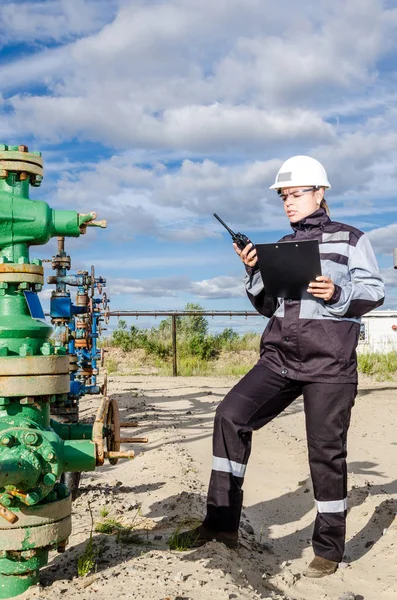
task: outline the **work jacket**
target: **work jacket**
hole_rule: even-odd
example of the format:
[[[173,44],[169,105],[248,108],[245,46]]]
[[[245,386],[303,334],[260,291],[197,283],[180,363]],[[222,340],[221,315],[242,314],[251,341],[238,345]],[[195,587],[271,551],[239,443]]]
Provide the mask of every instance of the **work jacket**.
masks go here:
[[[249,298],[256,310],[270,319],[262,336],[260,346],[260,362],[286,378],[311,382],[357,382],[357,366],[356,347],[358,342],[362,315],[382,305],[384,300],[384,286],[368,236],[354,227],[330,220],[324,209],[319,209],[307,217],[292,225],[293,233],[284,237],[279,241],[319,240],[319,245],[322,274],[331,278],[335,286],[335,291],[328,303],[305,292],[301,299],[291,299],[277,298],[267,295],[258,269],[248,270],[245,279],[246,290]]]

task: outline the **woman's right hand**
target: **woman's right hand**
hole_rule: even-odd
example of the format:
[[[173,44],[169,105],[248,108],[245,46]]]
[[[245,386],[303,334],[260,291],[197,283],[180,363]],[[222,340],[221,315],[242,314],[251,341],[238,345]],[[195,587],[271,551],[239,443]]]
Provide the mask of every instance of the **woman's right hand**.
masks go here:
[[[243,263],[247,266],[253,268],[256,264],[258,260],[257,256],[257,252],[255,248],[252,249],[253,245],[254,244],[250,243],[242,250],[238,247],[236,243],[233,243],[233,246],[236,252],[240,257]]]

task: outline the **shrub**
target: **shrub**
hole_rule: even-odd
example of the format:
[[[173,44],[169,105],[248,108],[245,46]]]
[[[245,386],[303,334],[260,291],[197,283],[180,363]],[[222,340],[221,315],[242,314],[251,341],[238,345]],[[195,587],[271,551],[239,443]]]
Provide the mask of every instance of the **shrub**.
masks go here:
[[[397,371],[397,352],[380,353],[368,351],[358,354],[358,371],[367,375],[372,376],[381,381],[384,380],[390,380]]]
[[[178,354],[182,357],[192,356],[204,360],[208,360],[216,357],[224,344],[238,336],[230,329],[221,337],[208,334],[208,321],[204,316],[198,315],[176,317],[177,339]],[[168,317],[162,321],[158,327],[141,330],[133,325],[128,329],[126,321],[120,320],[112,336],[111,343],[126,352],[139,348],[143,349],[149,354],[164,360],[169,359],[172,354],[172,317]],[[187,303],[184,310],[203,311],[202,307],[197,304]]]
[[[106,358],[105,361],[105,365],[108,375],[117,373],[119,365],[118,366],[118,361],[112,358]]]

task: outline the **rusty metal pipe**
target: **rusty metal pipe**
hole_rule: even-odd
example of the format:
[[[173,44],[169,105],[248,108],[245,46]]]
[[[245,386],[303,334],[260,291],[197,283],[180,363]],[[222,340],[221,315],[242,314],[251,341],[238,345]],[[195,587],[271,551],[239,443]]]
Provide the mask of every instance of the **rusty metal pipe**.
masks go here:
[[[95,227],[106,228],[107,226],[107,222],[106,220],[102,220],[96,221],[93,220],[86,223],[87,226]]]
[[[148,442],[148,438],[146,437],[133,437],[129,438],[122,438],[120,439],[120,443],[146,443]]]
[[[104,454],[105,458],[113,459],[124,458],[130,459],[134,458],[136,452],[132,451],[128,451],[122,452],[124,451],[115,452],[109,451],[111,452],[105,452]]]
[[[19,520],[18,519],[17,515],[12,512],[7,508],[0,504],[0,516],[2,517],[10,523],[12,524]]]
[[[59,236],[57,237],[58,247],[58,253],[60,254],[64,253],[64,249],[65,247],[64,245],[65,239],[63,236]]]
[[[120,423],[120,427],[125,428],[131,428],[138,427],[139,425],[137,421],[128,421],[126,422],[122,422]]]

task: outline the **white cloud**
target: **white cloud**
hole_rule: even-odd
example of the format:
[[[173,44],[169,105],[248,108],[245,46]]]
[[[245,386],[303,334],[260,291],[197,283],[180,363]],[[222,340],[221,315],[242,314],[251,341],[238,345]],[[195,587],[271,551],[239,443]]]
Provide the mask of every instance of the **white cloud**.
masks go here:
[[[85,97],[62,97],[16,96],[10,101],[19,122],[27,124],[33,133],[42,139],[53,143],[71,139],[76,136],[93,141],[99,141],[113,147],[123,147],[131,144],[148,150],[153,149],[184,150],[198,153],[227,151],[234,148],[251,154],[266,150],[269,144],[279,144],[288,141],[331,143],[336,138],[332,127],[313,112],[300,109],[277,109],[265,110],[250,106],[233,106],[227,103],[214,103],[207,105],[188,104],[182,107],[172,108],[150,114],[140,105],[122,99],[109,111],[109,104],[114,101],[105,95],[96,98],[90,94]]]
[[[100,217],[109,219],[109,227],[115,227],[119,236],[132,236],[143,231],[162,239],[189,240],[212,237],[219,234],[222,229],[212,216],[212,212],[219,212],[230,226],[244,224],[256,228],[269,228],[273,225],[285,225],[281,205],[277,197],[267,189],[277,169],[278,161],[257,161],[236,166],[222,166],[210,160],[205,160],[199,163],[188,160],[183,161],[179,168],[167,169],[166,165],[156,164],[144,168],[133,165],[133,160],[128,152],[97,164],[94,169],[73,174],[65,171],[57,183],[57,193],[51,195],[51,202],[58,207],[73,206],[81,212],[95,209]]]
[[[397,270],[392,267],[379,269],[384,281],[386,289],[385,294],[385,301],[381,308],[381,309],[386,310],[395,310],[397,301]]]
[[[78,172],[65,168],[56,184],[57,188],[49,199],[55,207],[64,208],[72,206],[80,212],[97,211],[98,217],[108,219],[107,239],[127,242],[142,234],[171,242],[192,242],[214,238],[226,233],[211,214],[216,211],[232,229],[242,231],[248,228],[252,231],[286,230],[289,226],[280,202],[276,195],[268,189],[280,164],[279,160],[257,161],[223,165],[207,159],[200,161],[184,160],[179,166],[156,162],[144,167],[134,164],[133,154],[125,152]],[[395,200],[376,200],[377,181],[383,181],[383,188],[393,189],[393,165],[386,162],[386,157],[380,149],[381,135],[372,137],[372,146],[379,151],[379,163],[370,163],[369,144],[361,137],[362,146],[351,136],[346,136],[340,156],[329,156],[329,172],[333,187],[328,196],[333,218],[345,220],[359,227],[374,228],[372,218],[377,215],[395,212]],[[393,134],[384,138],[384,146],[392,151]],[[357,219],[360,215],[367,218],[361,226]],[[344,169],[350,156],[349,167]],[[50,161],[50,170],[55,170]],[[394,178],[397,184],[396,172]]]
[[[210,264],[218,264],[230,259],[232,255],[230,252],[223,254],[217,253],[216,256],[206,253],[201,254],[183,253],[177,255],[173,254],[165,254],[153,256],[143,256],[127,258],[121,260],[117,258],[113,259],[99,258],[95,260],[95,266],[99,269],[115,270],[122,269],[136,270],[140,271],[145,270],[156,270],[160,268],[166,268],[172,266],[172,268],[187,267],[203,267]]]
[[[4,44],[8,42],[37,42],[41,44],[45,42],[62,41],[98,30],[106,21],[119,3],[114,0],[59,0],[27,2],[15,2],[3,0],[0,10],[0,38]]]
[[[111,280],[107,286],[107,292],[110,297],[122,295],[140,296],[149,297],[177,296],[179,292],[188,289],[190,284],[187,277],[171,277],[144,279],[116,278]]]
[[[209,280],[195,281],[190,281],[188,277],[175,276],[171,277],[144,279],[139,279],[121,278],[113,279],[108,283],[107,290],[110,297],[123,295],[130,296],[142,296],[150,298],[157,297],[175,297],[190,293],[199,298],[214,299],[221,299],[240,298],[245,296],[243,282],[241,277],[220,276]]]
[[[141,158],[152,163],[158,155],[214,157],[211,162],[201,161],[201,174],[195,175],[187,160],[178,175],[162,176],[147,169],[129,168],[126,163],[117,165],[117,158],[98,168],[93,177],[101,176],[108,203],[110,192],[133,181],[134,193],[141,177],[141,202],[156,189],[156,204],[181,205],[183,193],[195,212],[207,212],[217,199],[238,204],[234,197],[249,190],[251,207],[255,210],[264,197],[259,185],[266,187],[279,162],[270,158],[300,152],[311,153],[323,160],[333,180],[333,194],[344,194],[351,189],[361,194],[375,194],[379,181],[386,188],[396,183],[395,162],[396,135],[392,132],[396,121],[394,110],[377,106],[381,113],[375,120],[362,119],[357,126],[326,122],[325,117],[347,107],[350,115],[377,100],[376,79],[376,61],[393,47],[390,40],[397,26],[396,11],[389,11],[377,0],[359,0],[320,3],[308,0],[298,5],[287,0],[275,4],[269,0],[221,0],[215,3],[208,0],[169,0],[165,2],[122,2],[116,16],[98,31],[73,42],[0,66],[0,79],[4,89],[24,86],[28,80],[48,87],[49,95],[15,93],[6,106],[14,111],[3,119],[4,134],[31,132],[37,140],[55,143],[74,138],[96,141],[122,150],[133,146],[135,155],[141,148]],[[253,164],[257,157],[258,186],[236,183],[241,167],[227,171],[215,163],[233,159],[234,164],[245,162],[249,156]],[[57,21],[72,13],[66,1],[57,0],[49,17],[56,20],[47,27],[58,33]],[[104,4],[80,0],[83,16],[95,11],[96,18],[104,18]],[[155,220],[142,213],[136,217],[153,232],[159,231]],[[38,2],[30,14],[33,32],[45,3]],[[385,101],[393,96],[383,80],[382,93]],[[350,204],[358,198],[353,194],[345,198]],[[194,182],[196,194],[185,188]],[[65,180],[63,188],[72,187],[70,180]],[[231,185],[225,186],[225,177],[230,176]],[[178,235],[190,237],[191,231]],[[14,22],[6,26],[11,32]]]
[[[16,128],[28,127],[39,138],[55,142],[75,136],[108,144],[119,148],[130,144],[144,148],[162,148],[201,152],[223,152],[235,149],[250,153],[267,150],[269,144],[296,143],[303,145],[309,142],[333,144],[336,138],[334,128],[321,118],[318,109],[339,97],[342,88],[348,101],[376,78],[375,62],[388,47],[386,40],[396,26],[395,19],[387,20],[381,3],[375,0],[365,0],[365,13],[361,2],[336,0],[326,5],[307,0],[303,6],[282,0],[276,6],[269,0],[234,0],[214,2],[207,0],[170,0],[166,2],[125,2],[114,20],[99,31],[64,47],[46,51],[0,68],[1,87],[25,86],[27,81],[47,85],[52,96],[17,94],[9,101],[15,112],[14,124]],[[87,11],[93,10],[94,3],[82,3]],[[351,22],[355,25],[352,36]]]
[[[245,297],[245,292],[241,277],[220,276],[212,279],[194,282],[192,282],[191,291],[194,295],[200,298],[215,299],[221,299],[240,298]]]
[[[229,93],[229,99],[239,102],[249,100],[254,90],[267,103],[273,94],[285,104],[285,92],[295,97],[308,85],[319,84],[319,89],[310,92],[325,94],[327,88],[337,85],[350,88],[351,83],[372,78],[374,62],[390,45],[387,37],[397,25],[392,11],[386,11],[378,0],[337,0],[326,4],[308,0],[298,5],[290,0],[281,0],[276,4],[270,0],[175,0],[164,2],[136,2],[131,0],[123,3],[115,19],[96,33],[78,41],[66,49],[69,61],[75,63],[64,82],[63,94],[86,95],[87,85],[93,83],[96,90],[106,94],[106,81],[117,85],[107,93],[129,90],[135,99],[143,92],[142,81],[149,88],[160,81],[169,83],[162,95],[163,102],[175,85],[184,99],[190,93],[190,101],[199,92],[224,97]],[[74,0],[52,2],[54,13],[73,15],[79,12],[72,9],[76,2],[81,6],[80,22],[85,23],[84,14],[94,10],[100,15],[105,5],[115,6],[115,2],[110,3]],[[245,97],[236,98],[232,87],[239,86],[239,81]],[[35,22],[33,10],[29,15],[31,24]],[[6,9],[15,16],[20,11]],[[200,97],[206,104],[210,98]],[[185,83],[196,84],[192,89]],[[351,26],[354,21],[354,36]],[[54,22],[52,28],[58,30]]]
[[[380,271],[386,286],[396,286],[397,284],[397,270],[391,267],[392,268],[381,269]],[[388,295],[388,293],[386,293],[386,298]]]
[[[379,253],[389,255],[393,253],[393,249],[397,247],[397,224],[393,223],[384,227],[378,228],[373,230],[368,234],[370,238],[372,244],[375,251]]]
[[[45,288],[38,294],[41,301],[47,304],[47,302],[51,297],[53,290],[53,288]]]

